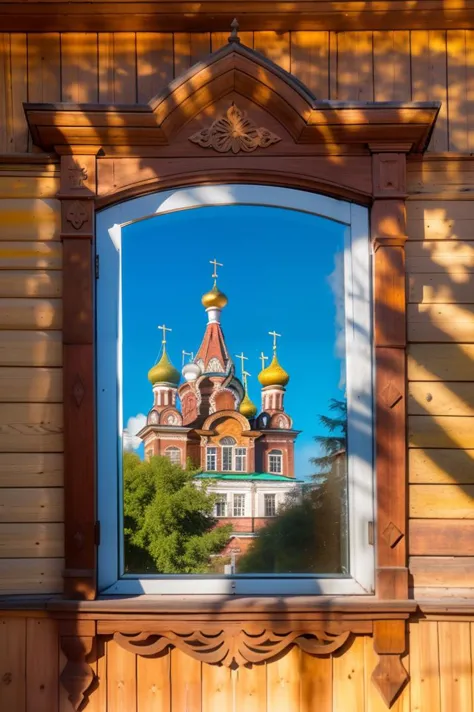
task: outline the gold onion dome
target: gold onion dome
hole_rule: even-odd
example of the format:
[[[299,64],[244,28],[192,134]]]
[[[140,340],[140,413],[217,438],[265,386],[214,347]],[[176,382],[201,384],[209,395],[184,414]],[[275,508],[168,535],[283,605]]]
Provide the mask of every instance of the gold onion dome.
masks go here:
[[[228,304],[228,300],[225,294],[218,289],[216,282],[214,284],[211,290],[203,295],[201,300],[203,305],[206,309],[209,308],[217,308],[222,309]]]
[[[270,365],[261,371],[258,376],[258,380],[263,387],[275,385],[282,386],[286,386],[290,379],[289,375],[282,367],[279,363],[275,351]]]
[[[169,359],[165,347],[163,350],[160,360],[152,367],[148,373],[148,379],[152,384],[163,383],[169,383],[174,385],[178,385],[180,378],[180,372],[174,367]]]
[[[257,408],[251,400],[246,391],[244,397],[242,400],[239,407],[239,412],[247,418],[253,418],[257,413]]]

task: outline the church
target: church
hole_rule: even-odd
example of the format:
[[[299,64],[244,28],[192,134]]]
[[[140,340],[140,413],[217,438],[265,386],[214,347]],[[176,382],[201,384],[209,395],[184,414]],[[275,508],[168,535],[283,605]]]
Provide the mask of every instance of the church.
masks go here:
[[[256,531],[275,515],[288,494],[301,485],[294,474],[294,447],[298,433],[285,409],[285,391],[290,378],[277,358],[277,332],[269,332],[273,339],[273,356],[269,365],[265,367],[266,356],[261,353],[262,369],[257,377],[262,387],[261,411],[249,398],[247,383],[248,374],[244,365],[247,357],[242,353],[236,357],[242,361],[241,378],[237,377],[235,365],[227,347],[220,319],[228,301],[226,296],[217,286],[217,267],[222,266],[214,260],[213,287],[202,296],[201,301],[207,315],[207,322],[202,341],[195,355],[182,352],[191,358],[180,373],[170,361],[166,348],[167,326],[160,327],[163,333],[161,356],[147,374],[153,388],[153,405],[147,416],[147,423],[137,435],[143,440],[146,458],[159,455],[168,457],[172,462],[184,467],[189,459],[201,471],[196,480],[212,480],[211,491],[217,494],[215,515],[221,523],[233,523],[232,545],[240,551],[246,550]]]

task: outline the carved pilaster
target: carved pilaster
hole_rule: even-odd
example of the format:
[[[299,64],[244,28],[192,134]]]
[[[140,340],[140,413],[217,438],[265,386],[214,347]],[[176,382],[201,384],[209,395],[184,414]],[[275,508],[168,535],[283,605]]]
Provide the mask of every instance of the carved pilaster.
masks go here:
[[[406,622],[401,620],[393,620],[389,621],[374,621],[374,649],[379,657],[379,661],[372,674],[372,681],[379,691],[386,705],[390,708],[402,690],[409,678],[408,674],[401,660],[401,656],[406,652]]]
[[[96,640],[95,635],[95,621],[64,621],[61,625],[60,646],[66,658],[66,663],[60,675],[61,684],[68,693],[68,698],[74,710],[82,710],[87,704],[89,694],[96,684],[97,678],[93,669],[90,664],[90,658],[94,656]]]

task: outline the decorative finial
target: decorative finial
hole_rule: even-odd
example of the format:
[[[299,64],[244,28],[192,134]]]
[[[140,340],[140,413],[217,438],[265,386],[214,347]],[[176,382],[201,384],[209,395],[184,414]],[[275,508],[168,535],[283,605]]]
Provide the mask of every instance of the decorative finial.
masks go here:
[[[216,259],[214,257],[214,260],[211,260],[210,263],[211,264],[214,266],[212,277],[213,278],[216,280],[218,276],[217,272],[217,268],[218,266],[222,267],[225,266],[221,263],[218,263]]]
[[[264,351],[262,351],[259,357],[261,361],[262,365],[262,370],[266,369],[265,368],[265,361],[268,360],[269,357],[265,356],[263,352]]]
[[[277,348],[277,338],[282,336],[276,332],[274,331],[272,332],[268,332],[273,338],[273,351],[275,352]]]
[[[231,43],[235,42],[236,43],[240,43],[240,39],[238,35],[239,28],[239,24],[237,19],[235,17],[231,23],[231,33],[229,37],[228,38],[228,42]]]
[[[244,377],[245,371],[245,366],[244,361],[249,359],[245,356],[243,352],[240,353],[242,354],[236,355],[236,358],[240,359],[241,363],[241,369],[243,378]]]
[[[194,353],[192,352],[187,352],[184,350],[182,350],[182,366],[184,366],[186,360],[186,356],[188,356],[190,357],[189,361],[192,362],[194,358]]]
[[[172,329],[167,327],[164,325],[156,327],[160,330],[162,330],[162,343],[164,346],[167,342],[166,336],[166,332],[170,332],[173,330]]]

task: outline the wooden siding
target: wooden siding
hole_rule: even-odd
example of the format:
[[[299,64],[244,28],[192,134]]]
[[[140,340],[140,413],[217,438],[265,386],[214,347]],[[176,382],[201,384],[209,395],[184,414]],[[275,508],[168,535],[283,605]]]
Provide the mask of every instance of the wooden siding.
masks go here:
[[[358,636],[347,644],[343,651],[327,658],[314,658],[295,648],[274,661],[236,670],[200,663],[176,649],[151,658],[138,657],[123,650],[112,640],[106,640],[97,647],[98,654],[92,656],[91,664],[99,678],[99,683],[91,694],[87,708],[91,712],[219,712],[330,712],[383,712],[387,709],[370,678],[377,661],[371,637]],[[392,712],[474,712],[472,681],[474,673],[471,651],[474,640],[474,624],[464,621],[425,620],[409,624],[409,654],[402,659],[410,675],[410,681],[392,707]],[[2,644],[0,648],[0,698],[3,709],[14,712],[72,712],[72,707],[59,682],[59,676],[65,664],[65,658],[59,648],[57,622],[32,614],[28,617],[0,617]]]
[[[474,144],[472,76],[474,71],[474,30],[440,30],[339,32],[313,31],[280,32],[264,31],[240,33],[242,40],[300,78],[318,97],[342,100],[378,101],[441,100],[442,108],[431,143],[431,151],[447,151],[472,152]],[[0,33],[0,152],[24,152],[31,148],[21,102],[80,102],[125,103],[146,102],[159,92],[166,83],[227,41],[228,32],[171,33],[135,32],[74,32],[70,33]]]

